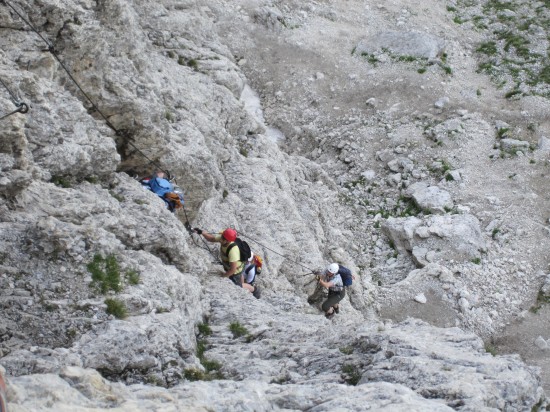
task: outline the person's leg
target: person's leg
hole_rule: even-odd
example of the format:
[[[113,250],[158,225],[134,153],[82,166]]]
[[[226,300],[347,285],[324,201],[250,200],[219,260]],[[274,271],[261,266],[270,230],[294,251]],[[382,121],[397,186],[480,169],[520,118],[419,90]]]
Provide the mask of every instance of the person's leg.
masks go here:
[[[332,306],[335,312],[335,313],[339,313],[339,303],[345,296],[345,287],[340,293],[336,295],[338,299],[334,305]]]
[[[229,277],[229,279],[237,286],[242,287],[242,275],[240,274],[236,274]]]

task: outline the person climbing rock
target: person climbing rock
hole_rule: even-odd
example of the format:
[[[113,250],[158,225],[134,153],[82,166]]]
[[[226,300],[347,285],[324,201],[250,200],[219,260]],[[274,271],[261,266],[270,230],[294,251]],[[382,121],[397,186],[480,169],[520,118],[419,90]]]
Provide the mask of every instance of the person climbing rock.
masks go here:
[[[144,178],[140,181],[143,187],[153,192],[163,199],[166,204],[166,207],[172,212],[183,207],[184,200],[183,197],[183,193],[170,182],[163,171],[158,170],[150,177]]]
[[[251,252],[251,256],[245,264],[243,272],[244,279],[244,283],[251,285],[255,288],[254,296],[258,298],[260,297],[260,290],[255,286],[256,276],[261,272],[262,264],[263,260],[257,255]]]
[[[328,289],[328,297],[322,305],[322,309],[325,313],[325,316],[330,320],[334,315],[334,314],[339,312],[339,303],[345,296],[345,289],[341,274],[339,273],[342,268],[348,271],[353,278],[355,278],[348,269],[335,263],[331,263],[325,270],[324,273],[318,276],[319,284],[323,287]]]
[[[245,282],[243,274],[245,266],[245,262],[248,260],[248,256],[242,257],[243,252],[241,248],[242,243],[247,243],[237,239],[237,233],[233,228],[228,228],[217,234],[212,234],[198,228],[193,228],[193,231],[202,236],[209,242],[213,242],[220,243],[220,258],[225,272],[220,276],[229,278],[234,284],[247,290],[252,293],[256,298],[260,299],[260,290],[258,287]]]

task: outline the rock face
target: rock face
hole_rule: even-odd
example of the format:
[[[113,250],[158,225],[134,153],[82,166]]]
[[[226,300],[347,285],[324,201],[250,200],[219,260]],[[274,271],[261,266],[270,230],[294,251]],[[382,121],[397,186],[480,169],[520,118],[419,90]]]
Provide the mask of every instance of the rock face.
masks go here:
[[[20,6],[0,8],[0,50],[5,62],[0,77],[15,92],[0,96],[1,114],[12,108],[14,97],[28,102],[31,111],[3,117],[0,140],[0,363],[6,376],[10,411],[115,409],[123,411],[156,410],[364,410],[367,404],[372,410],[526,410],[546,403],[538,371],[512,355],[492,356],[477,333],[488,339],[522,310],[521,305],[537,290],[542,259],[514,260],[512,253],[531,228],[515,202],[517,180],[503,176],[501,191],[488,191],[482,166],[508,170],[486,156],[493,115],[454,108],[455,102],[466,101],[472,110],[492,105],[456,94],[469,79],[446,77],[441,33],[420,33],[418,28],[431,26],[433,15],[404,13],[397,4],[293,2],[157,1],[59,2],[31,0]],[[221,276],[217,246],[189,230],[195,226],[213,233],[232,226],[266,262],[258,281],[263,293],[259,300]],[[333,320],[326,320],[317,304],[306,301],[317,287],[313,273],[333,261],[351,268],[356,277]],[[451,328],[440,328],[412,318],[395,324],[378,316],[380,306],[409,302],[430,309],[435,294],[452,316]],[[171,214],[161,199],[138,182],[161,168],[186,192],[184,208]],[[467,56],[473,49],[455,29],[450,31],[450,55]],[[530,102],[535,120],[545,115],[544,101]],[[437,89],[421,86],[417,77],[427,71]],[[376,26],[353,52],[351,44],[364,37],[365,22]],[[528,238],[535,256],[545,242]],[[521,207],[539,197],[521,192]],[[408,30],[388,32],[395,19]],[[427,64],[410,73],[402,64]],[[479,89],[492,87],[488,78]],[[45,44],[34,29],[52,44]]]

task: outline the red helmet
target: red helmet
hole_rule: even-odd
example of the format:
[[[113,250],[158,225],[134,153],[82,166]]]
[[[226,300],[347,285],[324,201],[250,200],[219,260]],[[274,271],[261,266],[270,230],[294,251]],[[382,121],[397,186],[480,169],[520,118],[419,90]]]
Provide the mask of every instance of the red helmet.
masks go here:
[[[222,234],[223,238],[227,240],[227,241],[234,242],[237,237],[237,233],[234,229],[228,228],[224,230]]]

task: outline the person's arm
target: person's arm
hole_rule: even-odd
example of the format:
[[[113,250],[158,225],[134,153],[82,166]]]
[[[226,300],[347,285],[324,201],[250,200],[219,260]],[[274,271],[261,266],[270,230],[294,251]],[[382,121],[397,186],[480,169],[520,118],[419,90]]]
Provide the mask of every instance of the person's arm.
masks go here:
[[[215,235],[209,233],[204,230],[202,230],[198,228],[193,228],[193,231],[200,235],[202,235],[207,241],[212,242],[216,242],[216,240]]]
[[[319,279],[319,282],[323,287],[328,288],[335,286],[333,282],[329,282],[325,281],[321,276]]]
[[[222,273],[222,277],[229,277],[235,274],[237,270],[238,266],[238,261],[234,262],[231,262],[230,265],[229,269],[223,274]]]

